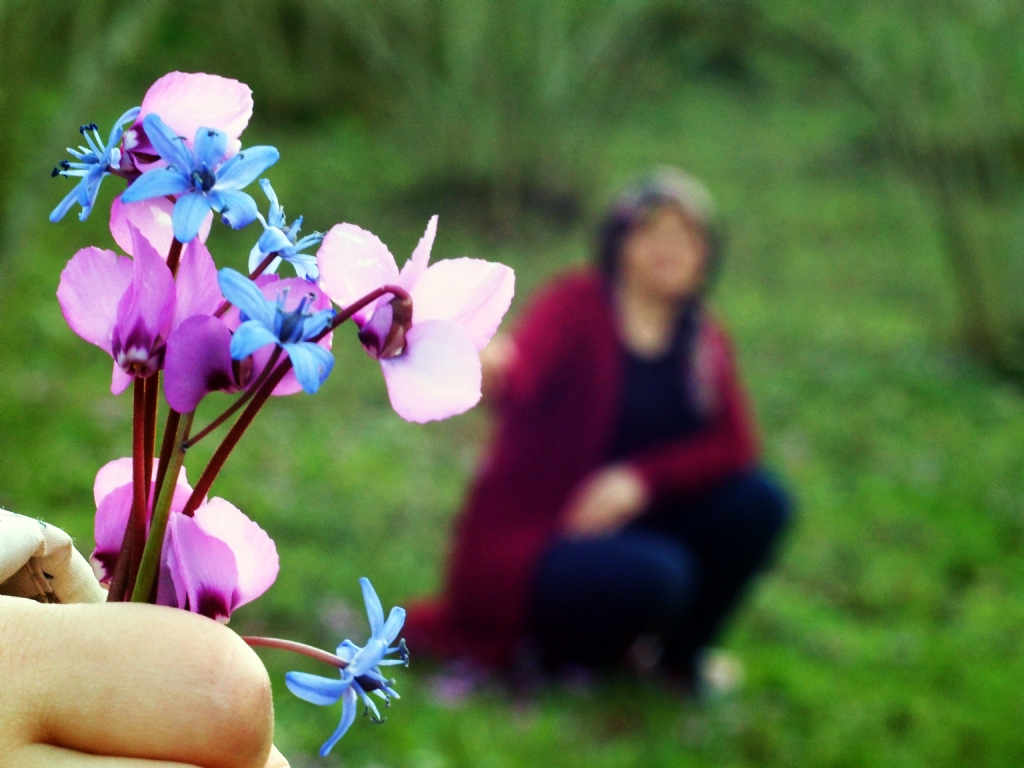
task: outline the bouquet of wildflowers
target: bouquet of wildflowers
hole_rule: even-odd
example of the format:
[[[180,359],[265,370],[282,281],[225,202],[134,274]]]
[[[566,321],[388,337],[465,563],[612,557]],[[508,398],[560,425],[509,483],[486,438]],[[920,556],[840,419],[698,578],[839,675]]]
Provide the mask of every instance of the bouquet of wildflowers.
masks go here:
[[[364,351],[380,362],[393,408],[406,420],[424,422],[462,413],[480,400],[480,352],[496,330],[514,295],[514,275],[507,266],[464,257],[428,265],[437,225],[436,215],[401,271],[385,245],[370,232],[348,223],[300,237],[301,216],[289,223],[269,180],[259,177],[280,158],[271,146],[242,147],[240,139],[252,113],[251,90],[241,82],[212,75],[172,72],[154,83],[138,106],[123,113],[105,140],[95,124],[81,126],[84,143],[54,170],[54,175],[81,179],[49,216],[55,223],[78,204],[82,221],[90,215],[105,176],[120,176],[128,185],[110,207],[110,232],[124,255],[98,246],[79,249],[62,272],[57,297],[71,330],[113,357],[111,393],[133,392],[132,455],[102,466],[94,483],[96,511],[93,566],[111,601],[157,602],[226,622],[234,609],[261,596],[276,579],[279,565],[275,544],[257,524],[226,499],[208,495],[232,451],[270,397],[316,393],[333,369],[332,332],[345,321],[355,321]],[[279,638],[245,638],[252,644],[299,651],[339,668],[338,678],[290,672],[286,681],[291,692],[317,705],[343,702],[341,724],[320,751],[326,755],[353,722],[359,699],[379,719],[371,692],[387,702],[397,695],[380,667],[409,662],[400,635],[405,613],[395,606],[387,618],[369,580],[361,579],[372,635],[362,647],[346,639],[331,653]],[[216,265],[206,244],[214,214],[235,230],[257,222],[261,227],[243,270]],[[186,479],[184,461],[189,448],[229,423],[229,427],[193,488]],[[203,398],[215,389],[236,395],[229,408],[198,429],[194,412]],[[265,217],[246,189],[257,179],[269,204]],[[169,408],[158,445],[157,413],[161,390]],[[296,276],[278,275],[284,261]]]

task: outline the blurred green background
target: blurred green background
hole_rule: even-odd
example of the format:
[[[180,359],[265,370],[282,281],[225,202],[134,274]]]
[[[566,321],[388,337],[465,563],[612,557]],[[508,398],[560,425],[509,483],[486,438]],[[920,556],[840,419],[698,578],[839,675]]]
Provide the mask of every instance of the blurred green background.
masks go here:
[[[723,640],[746,664],[748,682],[738,695],[693,705],[654,684],[613,678],[586,692],[557,686],[526,702],[489,688],[451,708],[434,701],[422,663],[398,674],[402,697],[381,729],[359,721],[327,761],[313,757],[340,713],[297,702],[283,688],[283,673],[303,663],[264,652],[275,685],[279,744],[296,766],[951,766],[1024,764],[1024,197],[1024,7],[1009,0],[853,0],[843,4],[772,1],[392,0],[383,3],[294,0],[0,0],[0,505],[62,525],[91,549],[92,479],[102,463],[130,453],[130,399],[109,396],[109,359],[67,329],[54,296],[61,268],[79,247],[113,247],[103,210],[121,185],[110,178],[89,221],[45,219],[71,182],[48,178],[81,123],[109,124],[167,70],[208,71],[241,79],[253,88],[257,106],[244,143],[275,143],[283,158],[268,174],[291,217],[304,213],[309,231],[349,220],[377,233],[403,262],[433,212],[441,215],[436,258],[468,255],[507,262],[517,270],[516,312],[533,289],[555,272],[590,258],[593,228],[611,193],[654,163],[678,164],[708,181],[728,223],[728,257],[715,302],[732,330],[764,430],[768,462],[789,479],[801,516],[780,560]],[[337,366],[320,394],[273,401],[244,440],[214,488],[266,527],[281,551],[282,575],[266,597],[238,612],[231,625],[242,632],[274,633],[326,647],[366,632],[356,578],[370,575],[387,608],[438,588],[451,522],[489,429],[484,410],[428,426],[409,425],[391,413],[378,367],[345,331],[335,341]],[[216,227],[209,243],[219,265],[242,265],[257,232]],[[193,479],[212,447],[204,442],[187,459]],[[214,414],[226,400],[210,398],[203,411]]]

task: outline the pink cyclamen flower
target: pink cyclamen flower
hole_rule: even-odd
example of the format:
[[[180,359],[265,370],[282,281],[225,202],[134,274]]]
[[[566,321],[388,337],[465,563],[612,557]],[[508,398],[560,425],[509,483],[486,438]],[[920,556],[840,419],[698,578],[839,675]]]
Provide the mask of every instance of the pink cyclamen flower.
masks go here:
[[[182,468],[175,485],[157,589],[158,603],[202,614],[214,619],[226,621],[234,610],[262,595],[275,582],[279,569],[279,560],[274,543],[259,526],[226,500],[219,498],[206,499],[191,518],[181,513],[192,491]],[[132,503],[132,458],[123,458],[108,463],[98,472],[94,485],[94,496],[97,506],[95,525],[96,548],[90,557],[100,583],[109,583],[128,522]]]
[[[350,224],[338,224],[326,235],[317,256],[323,290],[342,308],[376,289],[392,283],[406,290],[412,298],[412,318],[403,338],[393,330],[396,310],[403,311],[402,303],[385,296],[354,315],[365,350],[381,364],[393,409],[408,421],[423,422],[447,418],[472,408],[480,399],[481,368],[479,354],[496,331],[514,295],[514,272],[506,265],[469,258],[447,259],[427,267],[438,222],[434,215],[412,255],[400,272],[388,248],[374,234]]]
[[[199,127],[205,127],[223,131],[229,138],[227,156],[237,153],[241,146],[239,138],[246,127],[253,111],[252,91],[248,86],[236,80],[206,73],[184,73],[175,71],[161,77],[149,89],[143,99],[140,111],[132,127],[125,131],[122,143],[122,169],[133,170],[132,165],[145,170],[162,162],[145,133],[142,120],[149,114],[157,114],[190,148]]]
[[[120,395],[136,377],[147,378],[162,367],[166,339],[184,320],[196,314],[211,314],[222,300],[217,283],[216,268],[208,251],[198,238],[189,243],[183,251],[176,282],[163,258],[133,225],[129,224],[134,258],[119,256],[112,251],[91,247],[78,251],[62,272],[57,294],[62,311],[69,325],[79,336],[102,349],[114,358],[111,392]]]

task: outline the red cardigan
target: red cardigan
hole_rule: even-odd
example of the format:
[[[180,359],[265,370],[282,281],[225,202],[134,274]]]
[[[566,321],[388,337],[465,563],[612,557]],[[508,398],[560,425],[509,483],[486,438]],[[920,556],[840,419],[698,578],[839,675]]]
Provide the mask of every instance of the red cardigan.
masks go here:
[[[591,270],[565,275],[540,292],[522,317],[514,334],[518,351],[499,404],[497,430],[456,527],[445,595],[410,607],[405,634],[411,650],[447,657],[470,656],[490,666],[508,664],[522,635],[536,566],[543,551],[559,534],[561,514],[572,491],[589,473],[606,463],[619,413],[621,381],[625,365],[606,282]],[[759,450],[749,412],[735,372],[731,347],[723,330],[707,316],[702,320],[703,347],[712,372],[712,414],[702,431],[629,457],[631,463],[646,479],[656,499],[697,492],[755,464]]]

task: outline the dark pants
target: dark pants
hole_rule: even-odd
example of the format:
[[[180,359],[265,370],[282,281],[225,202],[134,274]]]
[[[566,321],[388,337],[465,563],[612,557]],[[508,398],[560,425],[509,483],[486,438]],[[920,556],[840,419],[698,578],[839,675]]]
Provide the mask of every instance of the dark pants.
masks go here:
[[[556,541],[541,559],[530,617],[530,629],[548,665],[575,663],[598,667],[621,661],[633,642],[642,634],[656,634],[663,646],[662,665],[684,674],[692,674],[697,654],[714,640],[754,575],[766,564],[790,517],[790,503],[779,485],[764,472],[758,470],[729,479],[705,494],[651,508],[623,530],[607,537]]]

